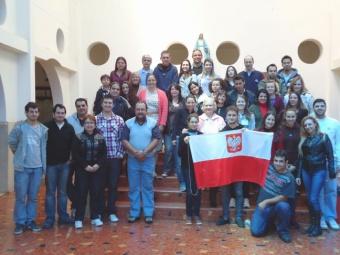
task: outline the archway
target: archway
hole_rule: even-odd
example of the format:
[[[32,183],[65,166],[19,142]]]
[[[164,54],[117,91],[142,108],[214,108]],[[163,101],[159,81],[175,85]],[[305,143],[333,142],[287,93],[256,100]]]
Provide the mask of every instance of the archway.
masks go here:
[[[50,120],[52,116],[52,109],[54,104],[59,103],[63,103],[63,99],[62,94],[60,82],[55,67],[58,63],[53,60],[43,61],[45,60],[37,60],[35,64],[35,83],[36,101],[39,105],[40,111],[40,121],[44,122]]]
[[[39,62],[35,62],[35,88],[36,102],[38,103],[40,111],[40,115],[39,119],[41,122],[45,122],[51,119],[51,114],[53,106],[52,92],[51,89],[50,83],[46,73],[42,66]]]

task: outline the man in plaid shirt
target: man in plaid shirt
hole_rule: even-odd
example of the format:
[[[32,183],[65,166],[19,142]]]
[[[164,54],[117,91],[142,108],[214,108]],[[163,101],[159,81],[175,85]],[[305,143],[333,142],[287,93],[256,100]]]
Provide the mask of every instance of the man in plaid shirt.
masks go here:
[[[104,137],[106,142],[107,150],[107,161],[105,169],[106,173],[106,182],[104,186],[108,188],[107,205],[107,209],[109,216],[110,222],[118,222],[118,218],[116,215],[116,208],[115,204],[117,199],[117,191],[118,181],[120,173],[121,167],[121,162],[124,154],[124,150],[121,141],[121,135],[124,129],[125,125],[123,118],[117,115],[112,112],[113,104],[113,99],[109,94],[103,98],[102,107],[102,112],[96,116],[97,129]],[[102,203],[101,214],[103,213],[105,205],[105,201],[103,199]]]

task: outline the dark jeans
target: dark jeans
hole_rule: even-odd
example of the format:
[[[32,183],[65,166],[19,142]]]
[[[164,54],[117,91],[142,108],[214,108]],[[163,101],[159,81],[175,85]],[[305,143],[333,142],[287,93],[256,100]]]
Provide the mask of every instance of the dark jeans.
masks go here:
[[[197,189],[197,187],[195,178],[194,173],[194,169],[190,169],[182,167],[182,171],[184,179],[186,186],[186,215],[190,217],[195,216],[199,216],[200,214],[201,198],[201,191]]]
[[[107,207],[107,211],[109,215],[112,214],[116,214],[116,203],[118,195],[117,192],[118,182],[121,170],[121,167],[122,159],[118,158],[113,158],[115,159],[108,159],[106,160],[104,172],[105,172],[105,181],[104,190],[106,187],[108,191],[107,198],[107,205],[105,202],[105,197],[107,196],[103,196],[101,201],[100,202],[100,214],[103,215],[105,210],[106,205]]]
[[[91,219],[96,219],[99,215],[99,202],[102,201],[103,191],[103,185],[105,176],[102,168],[93,173],[80,169],[76,170],[75,189],[77,195],[76,204],[76,209],[75,220],[83,221],[84,217],[88,193],[90,194],[90,203]]]
[[[221,194],[223,213],[223,219],[228,220],[230,216],[229,213],[229,206],[231,195],[231,188],[234,190],[236,199],[236,218],[242,218],[243,206],[244,201],[243,192],[243,182],[238,182],[223,186],[221,188]]]
[[[289,233],[289,227],[291,215],[290,214],[291,211],[289,203],[285,201],[282,201],[275,204],[276,205],[271,205],[267,206],[263,209],[257,206],[251,220],[251,234],[257,237],[264,236],[267,232],[271,224],[274,223],[276,227],[278,233]]]
[[[76,190],[75,185],[73,181],[73,179],[75,171],[75,163],[73,162],[71,162],[70,165],[69,173],[67,183],[67,195],[69,199],[71,202],[71,209],[75,209],[76,207],[75,203],[76,201]]]

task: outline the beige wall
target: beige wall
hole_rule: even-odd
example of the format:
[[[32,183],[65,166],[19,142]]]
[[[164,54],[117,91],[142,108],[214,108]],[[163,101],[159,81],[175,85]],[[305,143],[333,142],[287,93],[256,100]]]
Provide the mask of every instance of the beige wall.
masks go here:
[[[194,2],[175,0],[165,7],[164,2],[155,0],[143,1],[134,0],[128,1],[116,1],[102,0],[98,10],[98,2],[89,0],[81,1],[81,47],[80,60],[81,64],[82,94],[93,101],[94,94],[99,85],[99,76],[112,70],[116,56],[126,56],[128,63],[128,68],[133,71],[140,68],[140,58],[143,53],[151,53],[154,65],[158,63],[160,52],[174,42],[181,42],[191,51],[199,33],[203,33],[210,47],[218,74],[224,76],[226,67],[216,60],[215,52],[219,44],[224,41],[234,41],[239,47],[241,56],[235,64],[238,70],[243,69],[243,57],[249,53],[255,57],[255,67],[263,72],[266,66],[273,62],[280,66],[280,59],[285,53],[293,57],[295,66],[303,76],[309,89],[315,96],[329,99],[331,93],[329,84],[334,83],[330,70],[331,46],[331,37],[334,32],[333,26],[339,28],[340,24],[332,23],[330,8],[330,3],[335,1],[312,1],[308,0],[268,1],[264,0],[252,1],[207,1],[199,0]],[[300,43],[307,39],[316,39],[322,44],[322,55],[315,64],[305,64],[298,57],[297,50]],[[88,59],[88,46],[97,41],[102,41],[109,46],[111,54],[108,62],[101,66],[95,66]],[[333,110],[331,115],[337,115]]]

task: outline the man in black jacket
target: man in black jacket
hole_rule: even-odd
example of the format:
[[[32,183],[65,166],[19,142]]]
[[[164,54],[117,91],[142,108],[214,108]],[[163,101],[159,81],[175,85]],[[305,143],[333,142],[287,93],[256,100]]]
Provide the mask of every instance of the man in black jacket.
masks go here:
[[[53,109],[53,119],[45,125],[48,127],[47,156],[46,187],[45,211],[46,215],[46,219],[43,226],[44,229],[49,229],[53,227],[55,219],[56,197],[56,190],[57,192],[57,204],[59,220],[58,221],[59,224],[72,224],[73,222],[70,218],[67,212],[67,195],[66,191],[67,187],[67,182],[69,174],[70,153],[71,153],[72,144],[75,138],[75,132],[73,127],[69,124],[65,118],[66,114],[66,108],[61,104],[56,104]]]

